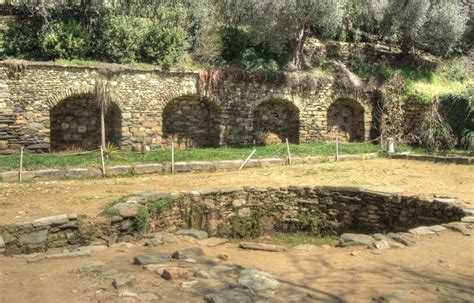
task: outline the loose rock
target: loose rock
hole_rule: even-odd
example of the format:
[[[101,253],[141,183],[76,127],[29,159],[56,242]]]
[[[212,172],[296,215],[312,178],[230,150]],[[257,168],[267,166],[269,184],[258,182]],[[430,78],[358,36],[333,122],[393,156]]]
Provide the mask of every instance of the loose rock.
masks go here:
[[[137,279],[136,279],[135,275],[131,274],[127,274],[129,275],[121,275],[114,278],[112,283],[113,287],[117,289],[124,286],[131,285],[135,284]]]
[[[170,261],[170,259],[169,255],[161,253],[155,253],[153,254],[137,256],[133,259],[133,264],[139,265],[158,264],[165,263]]]
[[[339,240],[339,246],[343,247],[354,246],[362,246],[373,247],[375,241],[371,236],[363,234],[362,234],[343,233],[345,234],[342,234]]]
[[[409,230],[409,233],[420,236],[431,235],[435,234],[429,227],[423,226],[422,226],[412,229]]]
[[[185,279],[189,277],[189,271],[185,269],[177,267],[166,267],[165,269],[164,267],[161,277],[167,280]]]
[[[239,285],[250,289],[256,290],[260,290],[275,289],[279,286],[279,282],[273,278],[271,274],[267,273],[255,268],[250,268],[242,271],[239,276],[238,281],[237,279]]]
[[[252,303],[255,301],[250,296],[244,293],[236,291],[230,290],[226,290],[221,292],[207,295],[203,299],[208,303]]]
[[[239,248],[245,249],[258,250],[272,252],[280,252],[285,251],[288,249],[284,246],[267,244],[261,243],[246,242],[242,242],[240,243],[239,244]]]
[[[190,229],[188,230],[181,230],[177,232],[176,231],[176,235],[180,235],[189,236],[194,238],[200,240],[208,238],[208,233],[204,231],[195,229]]]

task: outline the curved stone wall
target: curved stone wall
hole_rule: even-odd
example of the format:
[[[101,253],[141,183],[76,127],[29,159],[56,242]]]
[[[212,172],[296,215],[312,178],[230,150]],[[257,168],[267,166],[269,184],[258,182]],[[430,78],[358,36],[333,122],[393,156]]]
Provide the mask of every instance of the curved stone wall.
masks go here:
[[[359,188],[293,186],[285,188],[208,190],[179,193],[148,192],[129,197],[124,202],[116,204],[111,208],[113,216],[108,218],[88,219],[72,214],[44,218],[29,222],[0,226],[0,252],[12,254],[40,252],[59,247],[76,247],[95,243],[112,244],[118,241],[127,241],[140,236],[135,223],[139,207],[146,207],[154,220],[149,222],[150,231],[157,231],[163,229],[173,230],[191,227],[205,230],[214,236],[235,237],[256,236],[277,231],[288,232],[303,231],[320,232],[324,234],[333,234],[345,232],[379,232],[402,231],[422,225],[432,225],[460,221],[465,215],[464,211],[449,201],[430,201],[411,196],[399,196],[395,194],[370,191]]]

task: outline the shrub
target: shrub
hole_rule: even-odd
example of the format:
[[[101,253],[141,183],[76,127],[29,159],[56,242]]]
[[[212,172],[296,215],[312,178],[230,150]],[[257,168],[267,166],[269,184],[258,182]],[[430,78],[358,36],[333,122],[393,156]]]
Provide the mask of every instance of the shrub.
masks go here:
[[[450,126],[457,140],[457,146],[459,147],[468,148],[470,141],[470,134],[474,129],[474,125],[472,125],[472,119],[474,116],[473,102],[467,96],[461,95],[453,95],[449,94],[441,97],[441,113],[443,117]]]
[[[186,33],[183,29],[176,27],[166,28],[160,27],[158,23],[153,23],[145,36],[141,47],[142,49],[142,57],[146,62],[159,64],[166,68],[173,66],[181,61],[185,52],[186,44]]]
[[[416,140],[418,144],[432,152],[436,152],[440,150],[449,150],[453,148],[455,143],[452,127],[442,118],[437,108],[433,108],[430,114],[423,122],[416,135]]]
[[[137,61],[139,50],[146,32],[147,32],[149,21],[143,18],[137,18],[125,16],[107,16],[102,18],[98,25],[95,28],[92,40],[93,40],[92,47],[94,50],[93,56],[107,61],[122,63],[128,63]]]
[[[8,23],[4,35],[4,43],[5,53],[10,56],[13,56],[17,58],[31,58],[37,56],[40,48],[39,43],[38,34],[39,26],[35,20],[22,20],[14,19]]]
[[[45,56],[51,59],[75,59],[82,58],[86,52],[87,42],[87,35],[86,30],[80,23],[72,21],[66,22],[61,21],[52,25],[46,32],[42,33],[40,37],[42,53]]]
[[[148,227],[149,217],[149,213],[147,207],[143,206],[140,206],[137,211],[137,215],[135,219],[134,223],[138,231],[142,232],[146,232]]]

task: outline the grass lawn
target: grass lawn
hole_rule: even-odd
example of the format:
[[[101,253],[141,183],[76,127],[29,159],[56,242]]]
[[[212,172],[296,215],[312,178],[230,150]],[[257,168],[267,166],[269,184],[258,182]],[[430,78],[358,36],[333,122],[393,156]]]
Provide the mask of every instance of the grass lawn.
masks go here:
[[[83,154],[70,154],[66,153],[54,154],[25,154],[23,164],[25,170],[32,170],[50,168],[77,168],[100,167],[100,156],[98,152],[92,152]],[[205,148],[201,149],[175,150],[175,162],[186,161],[209,161],[226,160],[245,159],[251,152],[253,148]],[[169,163],[171,159],[170,151],[157,149],[143,154],[124,151],[120,151],[105,162],[109,166],[126,164],[149,163]],[[294,145],[290,145],[292,156],[327,156],[335,154],[335,143],[330,143],[319,142],[310,144]],[[377,152],[379,147],[373,144],[347,143],[340,143],[339,148],[340,154],[356,154]],[[286,149],[286,145],[274,145],[268,146],[256,147],[257,151],[253,158],[286,157],[287,153]],[[0,172],[14,170],[18,170],[20,159],[19,155],[0,156]]]

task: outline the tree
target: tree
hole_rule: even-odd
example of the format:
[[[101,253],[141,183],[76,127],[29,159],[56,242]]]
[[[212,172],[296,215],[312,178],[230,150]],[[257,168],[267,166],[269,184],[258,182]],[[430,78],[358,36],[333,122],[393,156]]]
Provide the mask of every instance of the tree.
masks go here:
[[[296,67],[301,67],[301,53],[304,42],[310,30],[314,30],[324,37],[331,37],[335,35],[341,27],[344,14],[344,5],[346,0],[262,0],[258,1],[246,1],[247,4],[252,6],[251,13],[245,16],[244,23],[250,26],[251,36],[255,44],[264,44],[268,45],[276,52],[281,52],[289,45],[292,55],[292,60]]]
[[[394,34],[398,36],[401,48],[403,53],[407,54],[414,48],[419,48],[424,49],[438,55],[446,55],[452,50],[454,46],[461,38],[466,29],[467,17],[467,13],[463,6],[459,1],[447,0],[390,0],[384,21],[386,30],[386,34],[390,35]]]

